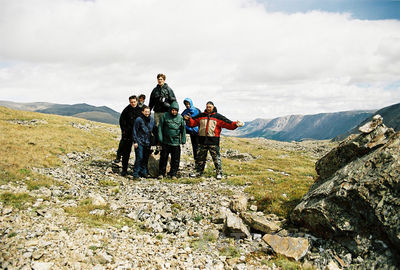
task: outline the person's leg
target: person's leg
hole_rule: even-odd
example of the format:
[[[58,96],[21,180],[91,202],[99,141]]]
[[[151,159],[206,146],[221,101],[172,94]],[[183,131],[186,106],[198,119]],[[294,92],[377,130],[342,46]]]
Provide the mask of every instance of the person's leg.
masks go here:
[[[195,164],[196,172],[200,174],[202,174],[204,170],[206,162],[207,154],[208,150],[208,146],[206,145],[199,144],[197,154],[197,159],[195,160]]]
[[[222,176],[222,165],[220,153],[220,149],[218,145],[210,145],[210,153],[213,160],[216,172],[217,178],[219,174],[220,175]]]
[[[129,159],[131,151],[132,145],[132,140],[126,139],[124,139],[123,142],[122,160],[122,173],[127,173]]]
[[[140,176],[144,176],[147,177],[148,175],[148,170],[147,165],[149,160],[150,152],[150,146],[143,146],[143,156],[141,164],[141,171],[142,175]]]
[[[159,166],[159,175],[165,176],[167,163],[168,159],[169,149],[168,150],[168,145],[163,144],[162,147],[160,155]]]
[[[171,152],[171,168],[169,174],[171,177],[176,176],[179,169],[180,158],[181,150],[180,145],[176,146],[170,146]]]
[[[122,137],[121,137],[118,147],[116,155],[116,159],[114,161],[115,163],[119,163],[121,159],[123,148],[123,141]]]
[[[198,135],[192,134],[190,134],[191,141],[193,153],[194,160],[198,159],[197,158],[198,148],[199,141],[198,143]]]
[[[139,177],[141,173],[142,170],[141,165],[143,158],[143,146],[139,144],[137,148],[135,150],[135,156],[134,171],[133,176],[135,177]]]

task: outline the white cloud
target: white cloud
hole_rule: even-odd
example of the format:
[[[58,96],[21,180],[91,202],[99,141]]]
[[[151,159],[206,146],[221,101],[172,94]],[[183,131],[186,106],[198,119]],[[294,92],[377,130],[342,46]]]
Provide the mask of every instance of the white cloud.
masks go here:
[[[167,74],[167,81],[181,102],[185,97],[191,97],[198,108],[203,108],[206,101],[213,100],[221,113],[232,119],[268,118],[290,114],[303,114],[358,109],[380,108],[400,101],[399,77],[400,73],[400,22],[395,20],[367,21],[353,19],[349,14],[317,12],[287,14],[267,12],[262,5],[250,0],[206,0],[202,1],[160,0],[135,1],[129,0],[112,1],[108,0],[89,1],[67,0],[52,0],[24,1],[0,0],[0,99],[19,101],[44,101],[60,103],[85,103],[109,106],[120,112],[127,103],[127,97],[134,93],[144,93],[148,95],[156,83],[155,75],[161,72]]]

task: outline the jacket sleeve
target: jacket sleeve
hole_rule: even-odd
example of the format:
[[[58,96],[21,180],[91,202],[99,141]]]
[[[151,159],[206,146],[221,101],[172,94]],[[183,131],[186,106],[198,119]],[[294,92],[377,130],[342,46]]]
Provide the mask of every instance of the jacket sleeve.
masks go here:
[[[186,120],[186,124],[190,127],[192,127],[199,126],[199,122],[200,123],[198,118],[192,119],[194,118],[188,118],[190,119]]]
[[[139,121],[140,122],[139,118],[137,118],[134,123],[132,135],[133,143],[138,143],[138,137],[137,137],[139,129],[140,129],[140,125]]]
[[[169,98],[171,104],[173,101],[176,101],[176,98],[172,89],[168,86]]]
[[[150,96],[149,105],[150,110],[152,110],[155,105],[155,90],[157,89],[153,89]]]
[[[180,126],[181,130],[182,138],[181,143],[184,144],[186,143],[186,131],[185,122],[183,118],[182,119],[181,124],[181,128]]]
[[[192,117],[195,117],[200,114],[200,112],[197,108],[193,107],[195,108],[191,108],[190,112]]]
[[[161,144],[163,141],[163,135],[162,131],[164,123],[164,117],[165,119],[164,115],[162,115],[159,122],[158,129],[158,139]]]
[[[125,133],[126,132],[127,124],[126,117],[127,119],[127,112],[126,107],[122,112],[119,119],[119,122],[122,133]]]
[[[233,130],[237,128],[236,122],[237,121],[233,122],[225,117],[221,115],[221,128],[225,128],[231,130]]]

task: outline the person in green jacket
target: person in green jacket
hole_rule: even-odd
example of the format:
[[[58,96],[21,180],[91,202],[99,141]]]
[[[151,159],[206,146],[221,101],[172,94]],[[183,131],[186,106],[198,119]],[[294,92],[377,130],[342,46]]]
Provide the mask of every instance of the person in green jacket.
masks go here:
[[[158,137],[161,144],[162,148],[160,155],[159,170],[159,177],[160,179],[166,176],[166,168],[169,154],[171,154],[171,168],[168,174],[170,177],[175,178],[179,169],[180,157],[181,151],[180,144],[186,144],[186,134],[185,123],[183,117],[178,113],[179,109],[179,105],[175,100],[171,104],[169,112],[165,112],[161,117],[158,127]]]

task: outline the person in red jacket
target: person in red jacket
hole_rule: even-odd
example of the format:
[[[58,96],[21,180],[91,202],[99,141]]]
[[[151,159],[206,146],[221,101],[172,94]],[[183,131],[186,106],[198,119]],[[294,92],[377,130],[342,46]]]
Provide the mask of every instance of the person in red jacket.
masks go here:
[[[184,116],[188,126],[192,127],[199,126],[199,143],[197,155],[197,159],[195,161],[196,173],[191,175],[193,177],[201,176],[204,170],[206,162],[207,154],[209,151],[215,166],[217,180],[218,179],[222,179],[222,168],[219,143],[220,143],[220,134],[222,128],[233,130],[242,125],[240,121],[233,122],[217,112],[217,110],[212,101],[208,101],[206,105],[206,110],[192,119],[189,114]]]

